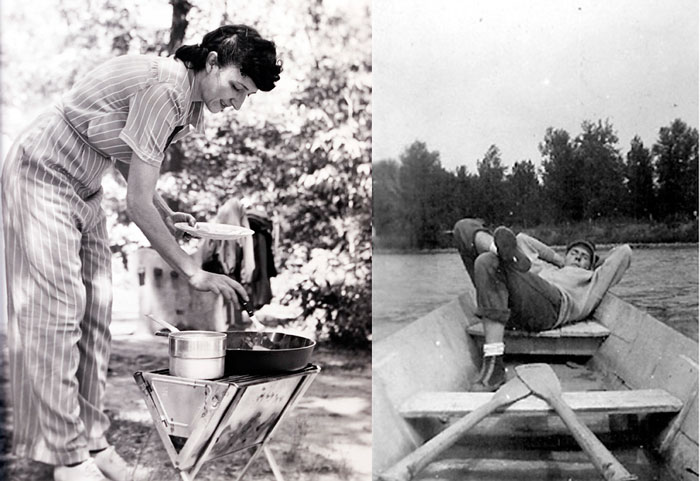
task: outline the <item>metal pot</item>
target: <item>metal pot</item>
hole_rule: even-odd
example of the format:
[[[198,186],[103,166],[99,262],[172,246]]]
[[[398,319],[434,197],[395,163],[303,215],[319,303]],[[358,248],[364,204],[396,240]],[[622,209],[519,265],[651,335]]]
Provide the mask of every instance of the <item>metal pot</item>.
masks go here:
[[[294,371],[304,368],[308,364],[316,342],[311,339],[300,336],[275,332],[227,331],[226,363],[225,374],[252,374]]]
[[[156,335],[169,336],[169,373],[174,376],[198,379],[215,379],[224,376],[226,348],[226,334],[212,331],[181,331],[170,323],[147,314],[146,316],[157,323],[167,328],[170,332],[157,332]]]
[[[169,369],[171,374],[180,377],[199,379],[214,379],[223,377],[224,373],[226,349],[226,333],[207,331],[181,331],[169,334]]]
[[[224,373],[226,354],[226,334],[212,331],[180,331],[167,333],[160,330],[156,335],[169,337],[169,371],[171,375],[195,379],[215,379],[223,377]]]

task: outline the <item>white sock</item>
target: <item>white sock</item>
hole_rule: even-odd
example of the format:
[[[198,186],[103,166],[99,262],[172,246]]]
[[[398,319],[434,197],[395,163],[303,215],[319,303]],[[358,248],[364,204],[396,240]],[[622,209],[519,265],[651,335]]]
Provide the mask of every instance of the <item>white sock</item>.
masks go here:
[[[483,348],[483,352],[485,357],[503,355],[505,346],[503,342],[498,343],[494,343],[484,344]]]

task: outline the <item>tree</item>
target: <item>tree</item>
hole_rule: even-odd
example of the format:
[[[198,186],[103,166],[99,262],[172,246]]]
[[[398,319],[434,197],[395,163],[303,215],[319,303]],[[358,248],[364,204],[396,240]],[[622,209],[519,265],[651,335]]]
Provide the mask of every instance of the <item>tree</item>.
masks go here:
[[[498,222],[505,219],[506,211],[506,196],[505,173],[506,169],[502,164],[500,151],[497,146],[491,145],[485,154],[482,160],[477,162],[478,182],[478,199],[479,205],[475,207],[475,211],[482,217],[486,219],[490,222]]]
[[[373,163],[372,174],[372,199],[373,211],[372,223],[377,235],[381,236],[394,234],[399,232],[402,226],[399,220],[401,217],[401,189],[399,181],[399,165],[397,161],[393,160],[386,160]]]
[[[603,122],[599,120],[596,124],[585,120],[582,124],[582,132],[576,139],[574,145],[574,156],[577,165],[582,168],[583,202],[583,214],[585,218],[592,219],[603,217],[614,217],[623,214],[626,199],[624,184],[624,162],[616,147],[618,138],[612,126],[607,120]]]
[[[369,5],[365,6],[351,21],[342,9],[330,11],[323,3],[312,0],[302,4],[300,22],[288,26],[296,39],[298,30],[305,31],[312,48],[307,61],[297,59],[290,70],[298,69],[297,88],[286,111],[290,114],[273,123],[265,119],[237,142],[225,143],[224,155],[235,153],[226,166],[234,169],[238,152],[244,153],[247,163],[246,175],[237,174],[240,184],[254,186],[256,197],[270,210],[275,210],[286,226],[285,266],[303,277],[303,281],[289,291],[288,298],[300,303],[305,317],[316,325],[321,335],[327,334],[332,340],[346,344],[369,345],[371,330],[371,69],[369,18]],[[233,127],[230,123],[219,127],[226,132]],[[308,44],[296,54],[309,50]]]
[[[512,220],[526,227],[541,222],[543,208],[541,198],[541,186],[538,179],[535,166],[530,160],[526,161],[516,162],[513,166],[512,171],[507,177],[507,191],[509,195],[509,203],[512,214],[511,215]]]
[[[574,155],[574,146],[570,136],[566,131],[549,127],[546,131],[544,141],[538,146],[543,158],[542,164],[543,170],[543,188],[546,199],[551,203],[556,220],[573,220],[577,221],[583,219],[583,184],[584,180],[582,157]]]
[[[182,44],[189,24],[187,17],[193,5],[186,0],[169,0],[172,7],[172,16],[169,40],[166,48],[160,48],[158,52],[166,54],[174,54]],[[182,169],[182,165],[185,154],[181,143],[175,143],[167,149],[161,172],[178,171]]]
[[[452,183],[449,189],[450,193],[448,203],[449,206],[447,224],[450,228],[459,220],[466,217],[478,217],[477,210],[479,204],[478,199],[478,177],[467,170],[466,166],[460,166],[456,168],[453,178]]]
[[[170,0],[170,4],[173,6],[172,21],[170,31],[170,37],[167,48],[168,52],[173,53],[182,45],[189,23],[187,17],[193,6],[188,0]]]
[[[631,142],[630,150],[627,155],[626,172],[625,170],[626,183],[630,199],[629,212],[635,219],[648,218],[652,215],[655,203],[655,190],[653,177],[654,173],[651,153],[649,149],[644,146],[642,141],[639,136],[635,136]]]
[[[439,219],[441,210],[447,200],[447,194],[443,188],[444,178],[438,152],[429,152],[425,143],[417,141],[407,147],[400,157],[401,165],[399,171],[399,178],[401,189],[401,203],[403,207],[402,221],[407,233],[410,246],[420,248],[432,246],[438,242],[439,235],[441,229]]]
[[[141,51],[161,36],[162,32],[150,28],[136,27],[140,23],[138,6],[134,0],[101,0],[97,1],[67,0],[56,2],[38,0],[31,2],[2,2],[2,27],[5,40],[11,38],[13,45],[22,45],[22,49],[4,48],[0,57],[0,69],[3,73],[2,90],[2,106],[4,113],[17,108],[30,117],[69,89],[78,78],[106,59],[132,51]]]
[[[698,200],[698,131],[679,119],[675,119],[669,127],[662,127],[659,132],[659,138],[652,148],[655,159],[655,168],[658,184],[658,213],[661,218],[697,218]]]

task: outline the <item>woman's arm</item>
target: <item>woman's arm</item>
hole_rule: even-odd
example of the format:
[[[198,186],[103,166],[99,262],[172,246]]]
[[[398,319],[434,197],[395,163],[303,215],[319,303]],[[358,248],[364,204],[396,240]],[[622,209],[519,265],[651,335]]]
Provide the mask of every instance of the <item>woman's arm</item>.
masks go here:
[[[154,189],[153,199],[153,203],[167,227],[169,231],[179,239],[183,237],[184,233],[175,228],[174,224],[178,222],[186,222],[192,226],[196,226],[196,219],[191,214],[180,212],[174,212],[158,192]],[[128,183],[129,173],[129,164],[118,161],[114,165]]]
[[[222,294],[226,301],[236,300],[236,293],[247,301],[248,297],[244,288],[237,282],[226,276],[203,271],[193,258],[181,249],[175,239],[170,233],[154,204],[154,194],[159,172],[158,167],[142,162],[135,153],[128,168],[127,193],[127,210],[130,217],[142,231],[153,247],[167,263],[185,277],[195,289]]]
[[[162,219],[165,220],[176,214],[167,204],[160,194],[155,190],[153,196],[153,201],[154,205],[161,216]]]
[[[197,224],[195,217],[188,213],[182,212],[174,212],[167,204],[160,194],[155,190],[153,197],[153,203],[160,215],[169,231],[178,239],[184,238],[185,233],[175,227],[176,223],[184,222],[193,227]]]

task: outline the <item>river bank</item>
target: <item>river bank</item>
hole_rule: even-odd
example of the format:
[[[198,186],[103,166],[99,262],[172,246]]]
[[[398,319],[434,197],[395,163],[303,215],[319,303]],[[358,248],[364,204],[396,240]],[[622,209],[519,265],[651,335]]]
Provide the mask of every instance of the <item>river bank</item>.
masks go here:
[[[427,249],[409,249],[378,247],[373,247],[373,254],[389,255],[396,254],[426,255],[442,253],[457,253],[457,247],[446,247]],[[699,242],[670,242],[668,243],[628,243],[632,249],[669,249],[678,248],[685,249],[693,247],[698,248]],[[619,244],[607,243],[597,243],[596,248],[602,251],[608,250]],[[563,251],[567,246],[563,244],[559,245],[549,245],[556,251]]]
[[[505,224],[515,232],[524,232],[551,246],[564,246],[573,239],[585,238],[602,247],[619,244],[629,244],[633,247],[675,245],[692,245],[698,243],[698,219],[690,221],[668,223],[623,221],[587,222],[552,224],[547,224],[536,226],[525,226],[514,224]],[[442,231],[435,242],[420,249],[408,244],[408,237],[397,233],[373,237],[373,252],[407,252],[450,248],[454,245],[451,228]]]

